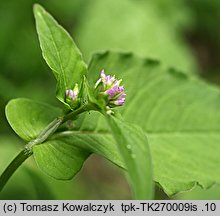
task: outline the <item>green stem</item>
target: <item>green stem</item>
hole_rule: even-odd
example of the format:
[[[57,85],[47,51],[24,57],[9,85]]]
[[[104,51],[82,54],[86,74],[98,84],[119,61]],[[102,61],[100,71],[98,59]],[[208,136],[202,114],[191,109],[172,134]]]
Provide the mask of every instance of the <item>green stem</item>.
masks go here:
[[[27,153],[27,151],[25,149],[21,151],[8,166],[3,173],[0,178],[0,193],[1,191],[4,187],[6,183],[7,183],[9,179],[17,169],[27,158],[31,156],[31,153]]]
[[[33,146],[36,145],[41,144],[48,139],[48,137],[55,133],[59,126],[64,123],[68,120],[73,119],[80,114],[86,111],[87,109],[87,107],[85,106],[83,106],[78,109],[62,117],[59,117],[54,120],[40,133],[36,139],[30,141],[25,147],[25,148],[28,152],[32,152]]]
[[[33,146],[36,145],[41,144],[48,139],[48,137],[55,133],[59,126],[67,121],[71,119],[75,119],[78,115],[90,109],[90,107],[88,106],[83,106],[78,109],[62,117],[59,117],[54,120],[38,135],[36,139],[32,140],[28,143],[27,143],[25,147],[14,159],[5,170],[3,173],[0,177],[0,192],[13,174],[24,161],[33,154]]]
[[[54,120],[39,134],[36,139],[32,140],[28,143],[26,144],[25,149],[26,149],[28,153],[29,151],[31,154],[34,145],[40,144],[44,142],[48,137],[52,135],[63,122],[63,118],[61,117],[59,117]]]
[[[74,119],[75,118],[80,114],[86,111],[91,110],[91,108],[90,110],[88,104],[87,106],[83,106],[73,112],[70,113],[62,117],[62,123],[63,123],[71,119]]]

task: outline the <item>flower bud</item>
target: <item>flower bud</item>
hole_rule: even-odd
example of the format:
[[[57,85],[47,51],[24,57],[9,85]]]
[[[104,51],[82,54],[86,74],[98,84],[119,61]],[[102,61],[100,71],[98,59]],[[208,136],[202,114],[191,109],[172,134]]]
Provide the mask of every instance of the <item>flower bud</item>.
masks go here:
[[[79,91],[78,84],[76,83],[73,89],[67,89],[65,93],[66,98],[66,102],[70,105],[70,107],[74,109],[75,108],[76,108],[79,102],[78,97]]]

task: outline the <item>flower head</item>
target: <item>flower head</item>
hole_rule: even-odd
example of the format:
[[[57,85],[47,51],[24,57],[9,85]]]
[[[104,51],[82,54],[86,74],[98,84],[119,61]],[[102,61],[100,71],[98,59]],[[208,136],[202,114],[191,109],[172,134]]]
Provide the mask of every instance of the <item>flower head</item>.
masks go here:
[[[122,81],[123,80],[118,80],[114,77],[116,76],[105,75],[104,70],[102,70],[100,76],[102,78],[99,78],[95,85],[95,88],[99,88],[99,91],[103,94],[107,96],[107,106],[109,107],[120,106],[124,105],[125,101],[126,95],[124,91],[124,87],[120,85]]]

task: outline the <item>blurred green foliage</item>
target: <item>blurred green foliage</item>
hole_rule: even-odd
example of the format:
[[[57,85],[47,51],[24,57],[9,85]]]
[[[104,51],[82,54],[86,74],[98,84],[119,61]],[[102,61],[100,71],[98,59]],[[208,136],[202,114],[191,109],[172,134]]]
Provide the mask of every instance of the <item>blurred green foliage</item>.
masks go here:
[[[131,51],[140,56],[147,56],[153,58],[160,59],[166,67],[176,67],[186,72],[196,71],[196,64],[193,56],[188,46],[184,43],[184,39],[180,33],[190,22],[186,19],[180,18],[184,14],[187,19],[188,17],[188,11],[181,7],[181,12],[178,17],[176,12],[172,17],[170,12],[171,8],[175,8],[178,4],[169,4],[164,1],[160,1],[155,4],[154,1],[106,0],[88,0],[89,6],[82,10],[78,23],[77,28],[74,29],[74,37],[86,59],[90,58],[92,53],[109,49],[113,49],[127,51]]]
[[[209,1],[205,0],[160,0],[154,1],[136,0],[108,0],[104,1],[100,0],[46,0],[23,0],[22,2],[14,0],[1,0],[0,9],[0,18],[1,22],[0,35],[0,119],[1,123],[0,132],[0,165],[1,173],[22,144],[19,140],[15,139],[13,133],[5,119],[4,108],[6,104],[10,99],[18,97],[26,97],[43,101],[54,104],[58,104],[55,98],[55,80],[43,60],[36,34],[32,9],[33,3],[40,3],[52,13],[69,32],[73,32],[73,36],[81,49],[87,61],[93,52],[108,49],[118,49],[135,52],[139,55],[157,58],[163,61],[165,67],[175,66],[186,72],[205,71],[210,73],[204,73],[204,77],[219,84],[220,29],[218,28],[220,19],[220,0]],[[15,174],[5,189],[0,195],[0,199],[116,199],[130,198],[128,187],[121,175],[120,171],[108,162],[96,157],[92,157],[87,162],[82,171],[74,180],[67,182],[55,181],[38,171],[32,160],[28,160]],[[219,185],[206,191],[197,189],[174,198],[189,199],[220,199],[216,191],[219,191]],[[159,197],[163,196],[159,190]]]
[[[215,82],[220,83],[219,74],[218,76],[220,65],[219,57],[220,55],[220,31],[219,27],[220,15],[219,10],[220,12],[220,1],[218,0],[206,1],[208,0],[181,0],[186,2],[186,6],[191,10],[192,18],[193,21],[191,26],[188,30],[188,35],[192,46],[196,52],[199,61],[200,69],[205,77],[210,80]]]

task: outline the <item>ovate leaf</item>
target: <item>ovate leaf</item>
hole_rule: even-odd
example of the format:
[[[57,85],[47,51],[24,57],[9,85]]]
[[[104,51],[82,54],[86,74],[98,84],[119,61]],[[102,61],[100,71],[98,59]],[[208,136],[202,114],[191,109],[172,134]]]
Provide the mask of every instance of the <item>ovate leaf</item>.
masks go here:
[[[119,166],[124,167],[124,163],[123,163],[121,158],[117,151],[117,148],[114,141],[113,137],[109,134],[95,133],[91,132],[91,133],[79,131],[68,131],[55,134],[46,142],[40,145],[36,145],[33,150],[35,159],[38,165],[44,172],[53,177],[57,179],[67,180],[73,178],[76,173],[80,170],[84,162],[91,153],[95,153],[105,157],[106,158]]]
[[[73,178],[73,177],[81,168],[84,162],[90,154],[90,152],[83,149],[59,140],[49,140],[43,143],[44,144],[34,146],[33,151],[35,160],[39,167],[42,171],[56,179],[64,180],[68,180]]]
[[[34,9],[34,13],[36,21],[36,26],[44,59],[45,59],[48,65],[52,70],[57,81],[57,97],[60,101],[64,103],[65,91],[67,89],[73,88],[76,83],[81,84],[82,78],[87,72],[87,67],[83,60],[80,52],[70,36],[63,27],[58,24],[54,18],[39,5],[35,3]]]
[[[113,117],[109,117],[109,122],[113,132],[119,151],[127,169],[127,173],[130,184],[134,194],[134,199],[152,199],[153,193],[153,179],[150,152],[146,136],[142,129],[136,126],[127,124],[124,122]]]
[[[154,171],[154,179],[164,190],[168,195],[172,195],[181,191],[188,190],[198,184],[204,188],[210,187],[215,182],[220,183],[220,173],[217,171],[220,165],[220,159],[219,155],[220,149],[220,90],[215,86],[210,85],[199,79],[190,78],[180,72],[173,70],[165,71],[159,62],[151,60],[139,58],[131,54],[125,54],[106,52],[106,53],[94,56],[89,68],[89,78],[94,84],[98,77],[98,73],[103,67],[107,74],[116,75],[117,78],[122,78],[127,96],[125,105],[121,109],[124,120],[138,125],[144,130],[147,135],[151,151]],[[103,120],[99,116],[97,121],[93,120],[91,124],[96,128],[102,125]],[[83,120],[88,123],[88,115]]]
[[[34,101],[29,99],[20,98],[18,99],[14,99],[9,102],[6,107],[6,116],[9,123],[13,129],[20,137],[26,141],[29,141],[36,138],[43,129],[53,120],[57,117],[61,115],[62,111],[59,109],[44,103]]]

